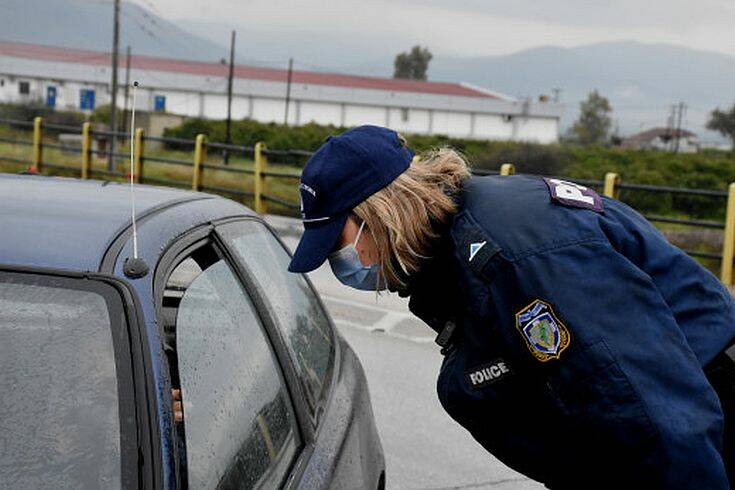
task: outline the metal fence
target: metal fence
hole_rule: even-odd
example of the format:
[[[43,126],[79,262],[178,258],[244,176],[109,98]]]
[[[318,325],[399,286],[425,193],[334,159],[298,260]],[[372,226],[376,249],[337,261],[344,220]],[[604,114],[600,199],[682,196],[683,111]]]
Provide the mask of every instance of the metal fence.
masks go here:
[[[290,210],[298,210],[300,205],[269,193],[270,177],[298,181],[301,173],[269,169],[269,160],[278,161],[306,160],[312,152],[301,150],[270,150],[263,141],[256,143],[254,147],[207,141],[206,135],[200,134],[193,140],[175,138],[146,136],[142,128],[134,132],[135,150],[132,159],[135,182],[190,188],[195,191],[205,191],[252,200],[255,211],[261,214],[267,213],[269,202]],[[40,173],[46,168],[77,173],[82,180],[95,177],[124,179],[131,176],[127,173],[93,167],[93,155],[110,156],[108,151],[92,149],[94,137],[110,137],[114,134],[108,131],[93,130],[90,123],[84,123],[82,128],[44,123],[39,116],[34,122],[0,119],[0,124],[33,131],[32,140],[0,137],[0,143],[31,147],[30,160],[0,154],[0,161],[28,165],[29,172]],[[580,184],[598,189],[607,197],[618,198],[621,190],[685,196],[695,196],[722,201],[726,211],[724,222],[681,218],[643,214],[651,222],[676,224],[694,228],[723,230],[724,236],[721,253],[685,250],[692,257],[720,261],[720,278],[728,287],[733,285],[733,260],[735,253],[735,183],[730,184],[728,190],[692,189],[622,182],[619,174],[608,172],[602,180],[568,179]],[[146,175],[146,163],[191,168],[190,181],[173,180]],[[146,154],[146,142],[154,142],[192,149],[192,158],[186,160]],[[221,151],[233,156],[242,156],[253,160],[253,168],[207,163],[207,151]],[[202,170],[215,170],[238,176],[250,176],[246,179],[232,181],[239,186],[222,186],[204,182]],[[81,133],[80,147],[44,142],[44,131]],[[80,154],[79,164],[75,166],[50,161],[43,156],[46,148],[57,149]],[[473,169],[474,175],[510,175],[515,173],[514,165],[506,162],[499,170]],[[129,160],[132,155],[128,152],[117,152],[112,156]],[[115,133],[119,139],[130,139],[128,133]]]

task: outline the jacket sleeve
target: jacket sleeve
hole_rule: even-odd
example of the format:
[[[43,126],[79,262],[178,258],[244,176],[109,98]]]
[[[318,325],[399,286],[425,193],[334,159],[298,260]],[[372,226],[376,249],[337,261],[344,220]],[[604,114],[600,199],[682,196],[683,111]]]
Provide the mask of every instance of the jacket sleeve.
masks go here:
[[[516,260],[494,281],[491,296],[502,324],[514,327],[505,330],[511,342],[527,356],[527,364],[547,380],[545,385],[576,448],[574,456],[602,477],[629,484],[645,482],[651,488],[692,488],[727,489],[728,483],[721,455],[723,417],[719,402],[675,317],[650,276],[617,251],[606,240],[589,240],[539,251]],[[523,332],[527,324],[517,314],[538,300],[548,304],[555,316],[554,326],[559,332],[568,334],[568,345],[561,344],[556,354],[539,356],[531,331]]]
[[[607,213],[614,216],[614,220],[608,223],[608,237],[616,249],[644,272],[649,275],[687,339],[689,344],[704,367],[735,337],[735,303],[730,293],[716,277],[684,252],[670,244],[662,234],[641,216],[622,203],[615,201],[606,201]]]

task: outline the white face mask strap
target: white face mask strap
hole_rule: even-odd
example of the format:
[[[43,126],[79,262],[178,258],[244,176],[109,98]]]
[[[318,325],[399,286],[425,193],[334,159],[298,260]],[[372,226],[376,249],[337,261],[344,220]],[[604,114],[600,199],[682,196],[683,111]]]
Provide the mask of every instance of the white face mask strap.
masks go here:
[[[353,244],[356,247],[359,241],[360,237],[365,225],[365,221],[363,220],[355,240]]]

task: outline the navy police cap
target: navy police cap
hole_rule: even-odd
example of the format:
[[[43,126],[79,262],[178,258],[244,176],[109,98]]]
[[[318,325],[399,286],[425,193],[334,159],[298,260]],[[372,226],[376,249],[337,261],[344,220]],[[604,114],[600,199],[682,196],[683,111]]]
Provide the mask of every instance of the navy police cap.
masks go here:
[[[351,210],[370,196],[388,185],[409,167],[414,154],[403,143],[395,131],[382,127],[366,125],[351,129],[337,136],[330,136],[308,161],[302,174],[300,186],[301,208],[304,231],[289,267],[290,272],[309,272],[319,267],[333,250]]]

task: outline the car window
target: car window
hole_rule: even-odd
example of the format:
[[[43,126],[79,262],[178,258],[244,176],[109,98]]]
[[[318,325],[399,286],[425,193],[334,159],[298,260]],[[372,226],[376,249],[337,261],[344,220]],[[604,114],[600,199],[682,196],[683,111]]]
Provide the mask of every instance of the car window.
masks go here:
[[[313,408],[324,394],[333,362],[334,342],[331,324],[316,295],[303,275],[287,272],[290,255],[265,225],[256,221],[248,220],[224,224],[218,228],[218,232],[233,251],[242,266],[252,274],[264,292],[265,298],[276,317],[297,366],[298,373]]]
[[[113,288],[93,281],[53,278],[0,272],[0,392],[0,488],[120,488],[126,481],[122,474],[120,399],[118,392],[118,376],[111,328],[126,330],[120,297]]]
[[[280,482],[296,452],[298,437],[293,410],[277,361],[252,303],[228,264],[213,254],[200,250],[194,255],[181,262],[170,275],[166,285],[164,306],[168,311],[167,342],[174,348],[184,416],[183,423],[189,488],[255,488],[266,482]]]

